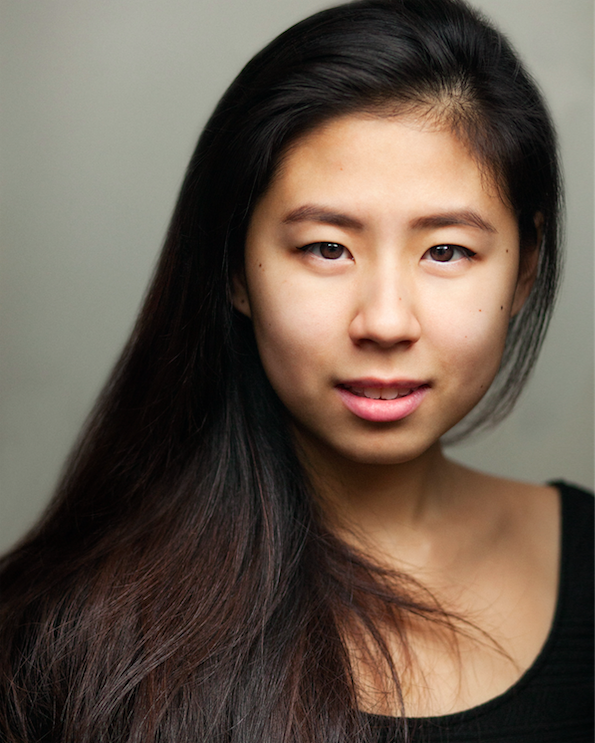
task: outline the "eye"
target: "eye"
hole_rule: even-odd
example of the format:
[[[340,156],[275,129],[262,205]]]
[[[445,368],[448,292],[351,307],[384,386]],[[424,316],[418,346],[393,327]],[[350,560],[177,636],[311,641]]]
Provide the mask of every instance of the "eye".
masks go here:
[[[445,244],[434,246],[427,251],[422,258],[429,259],[435,262],[454,262],[465,258],[470,259],[476,254],[469,249],[454,245]]]
[[[299,248],[301,251],[306,252],[326,260],[352,259],[352,255],[347,248],[340,244],[329,242],[317,242]]]

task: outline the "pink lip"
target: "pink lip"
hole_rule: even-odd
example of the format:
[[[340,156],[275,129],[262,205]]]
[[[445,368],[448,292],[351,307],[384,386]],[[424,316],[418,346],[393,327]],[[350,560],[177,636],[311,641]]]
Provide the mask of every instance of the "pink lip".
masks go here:
[[[411,414],[419,407],[429,388],[428,383],[417,380],[380,380],[373,378],[366,378],[341,382],[336,388],[344,404],[350,412],[362,419],[374,422],[387,422],[400,420]],[[391,400],[372,399],[356,395],[349,388],[395,388],[399,390],[413,390],[408,395]]]

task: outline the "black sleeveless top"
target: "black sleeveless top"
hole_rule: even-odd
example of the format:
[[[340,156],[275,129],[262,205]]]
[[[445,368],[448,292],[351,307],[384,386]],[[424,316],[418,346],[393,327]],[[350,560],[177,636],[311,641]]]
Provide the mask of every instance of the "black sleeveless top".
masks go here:
[[[561,493],[562,515],[562,547],[558,599],[554,620],[547,640],[534,663],[513,686],[501,695],[474,708],[446,716],[408,719],[409,743],[593,743],[593,666],[593,615],[594,597],[593,512],[594,500],[591,494],[561,482],[553,482]],[[395,738],[393,719],[380,716],[366,715],[376,733],[373,739],[386,743],[406,740],[401,734]]]

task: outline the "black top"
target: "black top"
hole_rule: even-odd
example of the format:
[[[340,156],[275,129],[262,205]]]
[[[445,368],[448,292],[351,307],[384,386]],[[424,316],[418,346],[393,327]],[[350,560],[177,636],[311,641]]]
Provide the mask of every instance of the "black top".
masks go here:
[[[593,608],[594,604],[593,587],[593,512],[594,500],[591,494],[561,482],[554,482],[561,494],[562,512],[562,547],[558,599],[553,624],[544,646],[533,664],[514,685],[501,695],[472,709],[440,717],[409,718],[410,743],[593,743]],[[378,740],[389,743],[397,739],[389,732],[390,718],[370,714],[370,720],[379,733]]]

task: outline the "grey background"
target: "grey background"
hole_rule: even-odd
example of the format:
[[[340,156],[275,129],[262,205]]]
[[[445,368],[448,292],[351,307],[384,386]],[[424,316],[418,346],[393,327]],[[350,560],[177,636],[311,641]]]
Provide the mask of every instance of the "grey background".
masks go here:
[[[68,450],[131,327],[161,242],[184,170],[201,127],[222,92],[249,57],[285,27],[329,3],[312,0],[73,0],[3,0],[0,11],[1,264],[0,550],[11,545],[35,519],[48,498]],[[562,477],[593,487],[593,135],[593,6],[591,0],[476,0],[475,5],[488,13],[512,39],[545,92],[559,128],[567,185],[567,267],[563,295],[534,379],[513,416],[494,432],[450,451],[452,455],[475,466],[503,475],[538,481]]]

